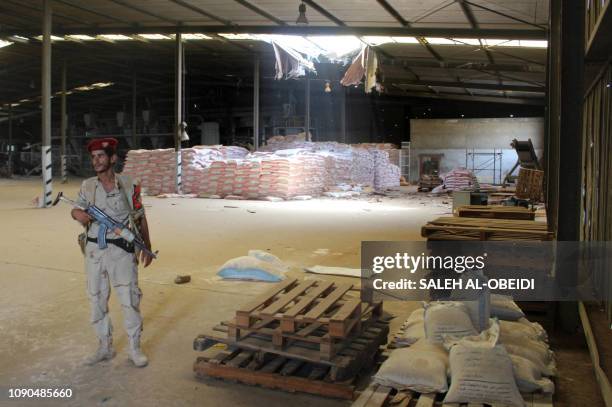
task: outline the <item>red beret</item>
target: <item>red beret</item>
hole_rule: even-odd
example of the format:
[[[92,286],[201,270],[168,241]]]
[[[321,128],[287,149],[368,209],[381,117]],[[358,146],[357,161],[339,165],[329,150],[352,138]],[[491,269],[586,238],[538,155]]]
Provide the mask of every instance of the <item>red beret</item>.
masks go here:
[[[102,150],[108,147],[115,151],[118,144],[118,140],[114,138],[100,138],[98,139],[94,139],[90,141],[87,145],[87,149],[90,153],[95,150]]]

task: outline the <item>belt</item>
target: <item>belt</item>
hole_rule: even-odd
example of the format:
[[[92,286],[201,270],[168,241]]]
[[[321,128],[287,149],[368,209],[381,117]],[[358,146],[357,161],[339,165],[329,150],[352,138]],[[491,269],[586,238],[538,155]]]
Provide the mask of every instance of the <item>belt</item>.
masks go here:
[[[135,253],[135,249],[133,244],[132,243],[128,243],[126,240],[122,239],[106,239],[106,243],[112,244],[120,248],[129,253]],[[89,242],[98,243],[98,239],[97,238],[87,237],[87,241]]]

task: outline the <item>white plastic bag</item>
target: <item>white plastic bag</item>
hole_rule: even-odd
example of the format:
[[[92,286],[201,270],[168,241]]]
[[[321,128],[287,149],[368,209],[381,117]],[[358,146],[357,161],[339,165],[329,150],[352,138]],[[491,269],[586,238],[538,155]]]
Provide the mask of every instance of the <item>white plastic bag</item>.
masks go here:
[[[275,256],[265,252],[257,250],[250,250],[248,256],[243,256],[231,259],[222,265],[217,274],[225,279],[276,282],[280,281],[284,279],[284,274],[288,271],[288,267]]]

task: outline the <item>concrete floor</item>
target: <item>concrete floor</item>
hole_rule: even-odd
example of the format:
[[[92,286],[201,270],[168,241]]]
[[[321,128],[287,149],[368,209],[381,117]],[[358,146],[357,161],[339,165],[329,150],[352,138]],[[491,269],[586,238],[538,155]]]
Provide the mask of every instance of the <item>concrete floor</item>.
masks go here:
[[[150,365],[143,369],[134,368],[126,359],[126,338],[118,305],[111,294],[111,313],[115,328],[116,359],[93,367],[82,366],[82,360],[96,348],[96,342],[88,321],[89,313],[82,256],[75,241],[81,227],[69,217],[70,207],[64,204],[46,210],[34,209],[31,200],[42,192],[40,179],[0,180],[0,222],[5,232],[0,235],[0,328],[0,387],[71,387],[74,393],[73,399],[66,403],[33,401],[19,405],[126,406],[187,406],[192,405],[223,406],[304,406],[316,403],[319,407],[349,405],[349,402],[209,380],[199,381],[194,378],[192,365],[197,355],[192,349],[192,339],[233,315],[236,307],[268,288],[266,283],[221,281],[215,274],[219,266],[231,258],[243,255],[250,249],[268,250],[292,266],[290,275],[302,278],[316,278],[301,271],[302,266],[317,265],[359,267],[360,242],[364,240],[420,240],[420,228],[427,220],[450,212],[450,199],[411,194],[392,199],[384,197],[355,200],[322,200],[279,202],[144,198],[154,249],[160,250],[159,259],[139,274],[144,295],[141,308],[144,318],[143,347],[150,359]],[[384,309],[398,316],[391,324],[392,332],[417,303],[387,302]],[[75,197],[81,181],[75,179],[65,186],[55,182],[55,192],[62,190],[67,196]],[[191,283],[179,286],[172,283],[176,274],[191,274]],[[597,392],[593,377],[583,375],[578,379],[588,384],[587,395]],[[587,366],[589,352],[579,346],[578,357]],[[359,283],[356,278],[326,277],[335,279]],[[601,405],[595,394],[590,406]],[[567,374],[573,370],[569,364]]]

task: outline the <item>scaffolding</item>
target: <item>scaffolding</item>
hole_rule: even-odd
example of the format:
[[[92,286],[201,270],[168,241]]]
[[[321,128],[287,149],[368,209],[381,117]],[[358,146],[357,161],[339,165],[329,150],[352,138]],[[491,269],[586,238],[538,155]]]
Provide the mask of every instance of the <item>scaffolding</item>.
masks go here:
[[[465,167],[474,173],[480,182],[489,182],[492,184],[500,185],[502,182],[502,162],[503,154],[502,149],[484,150],[466,149],[465,163]]]

